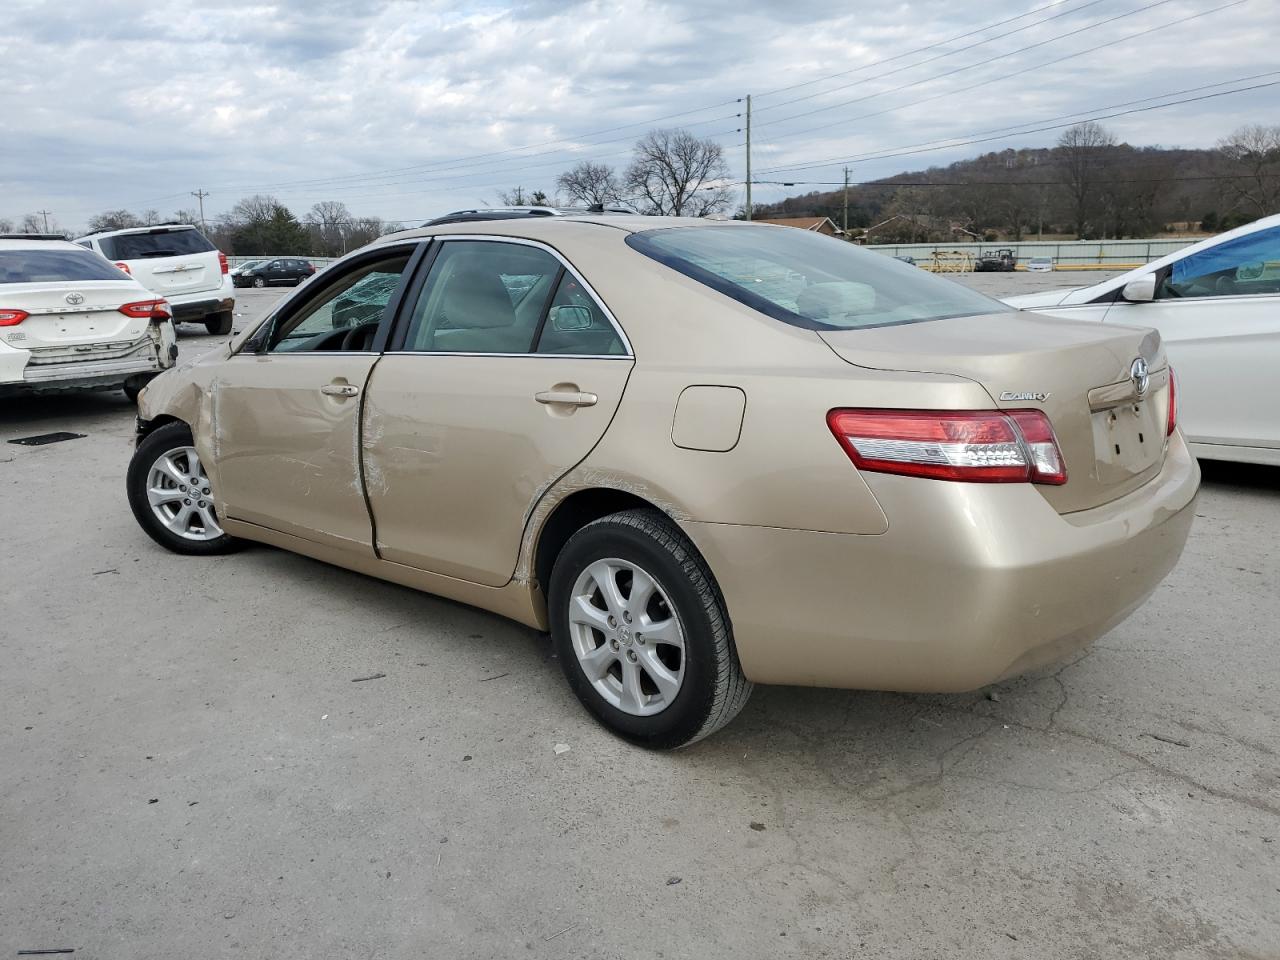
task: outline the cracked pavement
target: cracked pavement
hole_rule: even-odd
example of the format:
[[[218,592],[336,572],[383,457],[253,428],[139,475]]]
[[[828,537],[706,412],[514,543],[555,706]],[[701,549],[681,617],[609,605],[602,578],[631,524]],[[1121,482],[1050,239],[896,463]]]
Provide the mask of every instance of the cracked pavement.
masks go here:
[[[714,738],[673,755],[638,752],[595,727],[574,700],[541,636],[487,614],[266,548],[209,560],[169,556],[138,531],[122,495],[133,411],[120,395],[13,400],[0,409],[0,439],[67,429],[87,437],[43,447],[4,446],[0,464],[3,571],[0,690],[0,950],[76,947],[76,958],[260,957],[905,958],[1280,958],[1280,470],[1209,465],[1183,562],[1141,610],[1076,660],[974,694],[929,696],[760,687],[740,718]],[[241,292],[248,313],[279,295]],[[184,352],[212,343],[184,330]]]

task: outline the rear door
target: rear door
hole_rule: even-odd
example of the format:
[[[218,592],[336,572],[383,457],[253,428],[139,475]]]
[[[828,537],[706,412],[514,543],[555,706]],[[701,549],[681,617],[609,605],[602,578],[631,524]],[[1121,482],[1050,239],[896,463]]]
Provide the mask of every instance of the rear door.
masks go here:
[[[606,430],[621,397],[634,360],[625,337],[585,281],[547,247],[522,241],[458,237],[437,244],[429,270],[388,351],[369,380],[364,416],[364,468],[379,554],[387,560],[486,585],[499,586],[511,580],[528,514],[543,492],[588,454]]]
[[[217,379],[213,432],[218,448],[210,452],[219,467],[217,480],[227,516],[328,545],[372,555],[372,535],[358,460],[361,396],[379,354],[399,293],[419,244],[401,245],[376,250],[345,263],[326,284],[290,302],[236,355],[224,363]],[[334,329],[332,314],[337,300],[374,289],[383,309],[360,327]]]
[[[1280,448],[1280,413],[1275,402],[1277,375],[1280,371],[1280,227],[1248,234],[1190,254],[1160,271],[1155,301],[1139,303],[1116,302],[1107,313],[1106,322],[1154,327],[1159,330],[1177,377],[1180,423],[1188,438],[1199,443]]]
[[[132,276],[149,289],[163,296],[182,295],[220,289],[223,281],[217,248],[196,229],[188,227],[155,227],[142,232],[126,233],[102,238],[99,243],[103,253],[110,261],[126,263]]]

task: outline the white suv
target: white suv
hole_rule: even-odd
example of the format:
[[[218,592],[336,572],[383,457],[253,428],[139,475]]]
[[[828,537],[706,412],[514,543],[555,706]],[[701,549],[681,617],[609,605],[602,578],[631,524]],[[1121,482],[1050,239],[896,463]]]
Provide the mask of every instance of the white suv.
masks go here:
[[[148,380],[176,363],[177,347],[168,303],[95,253],[84,249],[58,235],[0,235],[0,395],[21,389],[122,388],[133,399]]]
[[[235,296],[226,257],[194,226],[182,224],[167,224],[100,232],[80,238],[76,242],[102,255],[155,293],[165,298],[172,307],[175,322],[203,323],[210,334],[229,334],[232,330]]]

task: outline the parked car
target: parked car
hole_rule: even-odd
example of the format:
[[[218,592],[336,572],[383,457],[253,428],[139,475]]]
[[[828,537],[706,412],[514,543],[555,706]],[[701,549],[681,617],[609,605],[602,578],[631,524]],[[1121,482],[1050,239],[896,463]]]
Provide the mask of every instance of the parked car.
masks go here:
[[[233,282],[247,270],[259,265],[268,262],[264,259],[250,259],[231,267],[230,272]]]
[[[66,240],[63,236],[9,234],[0,236],[0,391],[82,388],[123,388],[132,399],[149,379],[174,364],[178,352],[169,304],[99,255]]]
[[[175,322],[202,323],[211,334],[229,334],[232,330],[234,311],[234,293],[226,257],[196,227],[186,224],[165,224],[100,232],[77,239],[77,243],[100,254],[170,304]]]
[[[1185,431],[1194,453],[1201,458],[1280,465],[1280,404],[1276,404],[1277,375],[1280,370],[1280,216],[1272,216],[1201,242],[1113,278],[1079,289],[1062,289],[1008,299],[1011,305],[1069,319],[1150,327],[1159,330],[1177,374],[1177,386]]]
[[[258,262],[233,276],[235,286],[240,287],[295,286],[316,273],[316,268],[307,260],[296,258],[277,258]]]
[[[1054,268],[1054,262],[1051,257],[1043,256],[1030,258],[1027,262],[1026,267],[1027,271],[1034,272],[1051,272]]]
[[[1016,268],[1017,260],[1012,248],[1001,248],[996,250],[980,252],[974,262],[974,272],[1013,272]]]
[[[457,223],[391,235],[339,261],[227,346],[153,382],[140,399],[139,442],[128,472],[128,500],[144,532],[176,553],[217,554],[254,539],[493,611],[550,632],[569,684],[590,712],[619,735],[655,748],[683,745],[718,729],[740,711],[754,682],[937,692],[971,689],[1064,656],[1118,624],[1147,597],[1179,558],[1191,521],[1199,473],[1176,427],[1176,410],[1160,337],[1142,329],[1067,323],[1020,313],[967,288],[831,237],[763,225],[674,218],[565,216]],[[335,304],[371,301],[375,289],[382,308],[335,330]]]

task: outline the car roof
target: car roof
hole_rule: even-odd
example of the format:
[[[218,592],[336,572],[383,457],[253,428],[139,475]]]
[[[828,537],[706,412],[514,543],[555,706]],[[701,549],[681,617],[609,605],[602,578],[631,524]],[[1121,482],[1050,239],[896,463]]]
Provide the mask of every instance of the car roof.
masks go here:
[[[73,250],[79,253],[87,253],[84,247],[60,237],[56,239],[46,235],[39,235],[23,236],[9,234],[0,237],[0,250]]]
[[[172,232],[182,230],[198,230],[193,224],[169,223],[148,225],[103,231],[87,234],[76,239],[81,240],[94,239],[127,234],[152,233]]]
[[[600,230],[618,231],[625,234],[678,227],[720,227],[733,226],[745,228],[778,229],[771,225],[741,221],[715,220],[704,218],[631,215],[618,217],[585,214],[577,215],[540,216],[462,221],[436,224],[387,235],[373,242],[377,245],[439,235],[462,235],[501,236],[545,241],[553,244],[556,239],[583,235],[584,229],[597,237]]]

